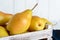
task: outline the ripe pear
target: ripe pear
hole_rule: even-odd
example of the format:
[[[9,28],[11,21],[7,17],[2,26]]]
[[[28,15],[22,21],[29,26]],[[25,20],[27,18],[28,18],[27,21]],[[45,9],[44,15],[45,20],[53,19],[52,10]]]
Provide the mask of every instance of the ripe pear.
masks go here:
[[[0,26],[0,37],[4,37],[8,36],[8,34],[4,27]]]
[[[3,25],[9,21],[13,15],[12,14],[8,14],[1,11],[0,12],[0,25]]]
[[[45,21],[46,21],[46,24],[48,25],[52,25],[54,24],[45,18],[40,18]]]
[[[6,14],[4,15],[5,17],[5,21],[8,22],[9,22],[9,21],[12,17],[14,15],[10,14]]]
[[[0,10],[0,25],[4,24],[5,20],[4,22],[4,12],[3,14]]]
[[[7,26],[7,30],[12,34],[19,34],[23,33],[27,31],[30,25],[32,16],[32,10],[28,9],[20,13],[15,14],[9,22]]]
[[[47,21],[42,20],[40,17],[36,16],[32,16],[32,20],[30,26],[28,30],[31,31],[43,30],[45,26],[46,22]]]

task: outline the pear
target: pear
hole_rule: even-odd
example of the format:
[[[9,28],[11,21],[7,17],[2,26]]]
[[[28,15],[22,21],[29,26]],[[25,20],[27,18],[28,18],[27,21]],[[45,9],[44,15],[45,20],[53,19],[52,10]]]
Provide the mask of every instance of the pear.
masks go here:
[[[32,16],[32,10],[28,9],[20,13],[15,14],[9,22],[7,26],[7,30],[12,34],[19,34],[23,33],[27,31],[30,25]]]
[[[14,16],[11,14],[5,14],[4,16],[5,16],[4,20],[6,21],[4,22],[9,22],[9,20]]]
[[[0,11],[0,25],[3,25],[5,22],[4,17],[5,19],[4,15],[5,14]]]
[[[40,17],[36,16],[32,16],[32,18],[30,26],[28,30],[30,31],[34,31],[43,30],[45,26],[46,22],[47,21],[42,20]]]
[[[6,23],[11,19],[13,15],[12,14],[8,14],[1,11],[0,12],[0,25],[4,25]]]
[[[51,25],[52,25],[54,24],[45,18],[40,18],[45,21],[46,21],[46,24]]]
[[[48,29],[48,26],[51,25],[53,26],[54,24],[45,18],[40,18],[46,22],[45,26],[46,25],[44,29]]]
[[[4,27],[0,26],[0,37],[4,37],[8,36],[8,34]]]

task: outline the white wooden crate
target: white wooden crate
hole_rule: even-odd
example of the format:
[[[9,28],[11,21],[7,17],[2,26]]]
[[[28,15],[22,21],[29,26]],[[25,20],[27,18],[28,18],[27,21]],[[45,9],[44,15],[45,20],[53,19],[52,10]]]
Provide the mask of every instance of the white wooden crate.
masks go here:
[[[17,35],[5,37],[4,38],[0,38],[0,40],[33,40],[46,38],[51,38],[52,36],[52,28],[50,28],[43,30],[39,31],[31,32],[26,33]]]

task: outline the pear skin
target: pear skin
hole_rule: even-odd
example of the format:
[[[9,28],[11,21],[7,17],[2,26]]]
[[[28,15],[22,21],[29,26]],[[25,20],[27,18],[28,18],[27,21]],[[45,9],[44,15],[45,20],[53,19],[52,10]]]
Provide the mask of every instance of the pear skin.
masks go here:
[[[9,20],[14,16],[11,14],[5,14],[4,17],[5,15],[5,19],[3,19],[7,22],[9,22]]]
[[[0,15],[4,15],[5,13],[1,11],[0,10]]]
[[[0,37],[4,37],[8,36],[8,34],[4,27],[0,26]]]
[[[34,31],[43,30],[45,26],[45,24],[46,22],[39,17],[37,16],[32,16],[32,20],[29,28],[29,31]]]
[[[19,34],[23,33],[27,31],[30,25],[32,16],[32,10],[28,9],[20,13],[15,14],[9,22],[7,26],[7,30],[10,31],[11,34]]]
[[[5,13],[1,11],[0,12],[0,25],[4,25],[6,23],[11,19],[13,15],[11,14]]]
[[[46,24],[53,25],[53,23],[49,21],[45,18],[40,18],[45,21],[46,21]]]
[[[4,17],[5,19],[4,14],[4,13],[0,11],[0,25],[3,25],[5,22]]]

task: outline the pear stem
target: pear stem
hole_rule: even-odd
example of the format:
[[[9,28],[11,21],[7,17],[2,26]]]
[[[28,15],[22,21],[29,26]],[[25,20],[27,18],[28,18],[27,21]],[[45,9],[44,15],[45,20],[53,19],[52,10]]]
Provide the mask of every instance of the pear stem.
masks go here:
[[[34,10],[38,4],[37,2],[35,5],[31,10]]]

